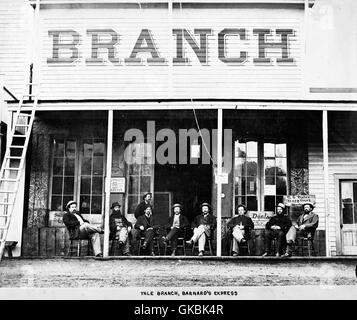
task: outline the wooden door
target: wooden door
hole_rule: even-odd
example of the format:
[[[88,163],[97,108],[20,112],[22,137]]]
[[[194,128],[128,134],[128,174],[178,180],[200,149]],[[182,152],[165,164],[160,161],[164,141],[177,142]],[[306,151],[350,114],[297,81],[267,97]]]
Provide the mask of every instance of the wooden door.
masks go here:
[[[343,255],[357,255],[357,180],[340,180],[340,188],[341,228],[342,252]]]

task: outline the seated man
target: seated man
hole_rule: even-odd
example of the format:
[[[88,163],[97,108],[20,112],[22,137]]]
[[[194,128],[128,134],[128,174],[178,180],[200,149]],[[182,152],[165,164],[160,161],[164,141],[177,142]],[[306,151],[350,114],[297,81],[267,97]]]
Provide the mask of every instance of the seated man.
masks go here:
[[[69,232],[71,239],[86,239],[90,238],[92,244],[94,255],[97,257],[102,257],[102,253],[100,235],[98,234],[103,233],[100,227],[95,226],[89,223],[89,221],[83,218],[81,214],[77,210],[77,202],[72,200],[67,203],[66,207],[67,211],[63,216],[63,222],[66,226]]]
[[[231,219],[227,224],[227,227],[232,234],[233,238],[233,246],[232,250],[233,252],[233,256],[238,256],[239,250],[239,244],[245,242],[250,239],[251,230],[254,229],[254,223],[250,217],[246,216],[247,208],[243,204],[239,204],[236,208],[235,213],[236,216]]]
[[[318,227],[319,219],[318,215],[312,212],[315,206],[310,202],[305,202],[307,203],[302,204],[303,212],[298,218],[296,222],[295,220],[286,235],[287,247],[286,252],[284,256],[289,258],[292,254],[292,248],[294,245],[297,236],[302,236],[313,239],[315,231]]]
[[[290,218],[285,215],[285,204],[279,203],[276,207],[276,215],[272,216],[266,224],[265,227],[265,251],[262,256],[269,256],[271,248],[271,243],[272,239],[276,239],[276,251],[275,255],[280,256],[285,237],[288,231],[292,224]]]
[[[182,211],[182,205],[180,204],[173,204],[172,209],[174,214],[170,216],[169,221],[166,227],[169,229],[169,233],[165,236],[162,237],[163,241],[167,243],[169,241],[171,241],[172,256],[175,256],[176,252],[177,244],[177,240],[179,236],[181,230],[182,233],[188,225],[189,227],[189,223],[187,218],[181,213]]]
[[[142,246],[144,250],[149,249],[151,255],[154,256],[155,254],[153,250],[153,239],[156,234],[158,227],[153,225],[152,216],[152,206],[148,203],[144,211],[144,215],[139,216],[135,224],[135,229],[140,230],[141,236],[145,237],[144,241],[143,246]]]
[[[117,202],[114,202],[111,207],[112,211],[113,210],[109,220],[110,232],[110,238],[114,240],[115,239],[119,239],[119,244],[123,249],[123,254],[129,256],[129,238],[128,236],[132,228],[132,224],[123,216],[120,210],[121,205]]]
[[[206,237],[210,237],[212,232],[216,227],[217,222],[216,221],[216,217],[211,214],[211,206],[207,203],[202,203],[200,207],[203,214],[196,216],[192,224],[194,234],[190,240],[186,241],[186,243],[192,245],[198,241],[199,251],[199,256],[204,256],[204,249],[206,241]]]

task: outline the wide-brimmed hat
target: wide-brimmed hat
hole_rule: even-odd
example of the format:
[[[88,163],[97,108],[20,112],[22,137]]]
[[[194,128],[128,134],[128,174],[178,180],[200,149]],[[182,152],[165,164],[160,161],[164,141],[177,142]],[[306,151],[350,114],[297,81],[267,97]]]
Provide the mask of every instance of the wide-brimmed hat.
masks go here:
[[[152,197],[152,193],[151,192],[147,192],[143,195],[142,199],[146,199],[145,198],[149,193]]]
[[[71,200],[66,204],[66,209],[67,209],[71,206],[69,205],[76,204],[77,206],[77,202],[73,200]]]
[[[205,202],[200,205],[201,210],[203,206],[207,206],[209,209],[210,211],[211,209],[211,205],[209,203]]]
[[[144,208],[144,212],[147,208],[151,208],[151,210],[153,210],[153,206],[150,204],[146,204]]]
[[[247,207],[243,204],[238,204],[236,207],[236,212],[238,212],[238,208],[241,207],[243,207],[246,213],[247,211]]]
[[[302,206],[303,209],[305,205],[310,205],[310,206],[313,210],[315,207],[313,203],[309,201],[305,201],[307,202],[302,203],[301,207]]]
[[[117,206],[121,207],[121,206],[118,202],[114,202],[113,204],[112,202],[111,209],[112,209]]]
[[[285,204],[281,203],[279,203],[275,206],[278,207],[279,207],[283,209],[284,211],[286,207]]]
[[[179,207],[182,211],[183,207],[181,204],[177,203],[176,203],[172,206],[172,211],[175,207]]]

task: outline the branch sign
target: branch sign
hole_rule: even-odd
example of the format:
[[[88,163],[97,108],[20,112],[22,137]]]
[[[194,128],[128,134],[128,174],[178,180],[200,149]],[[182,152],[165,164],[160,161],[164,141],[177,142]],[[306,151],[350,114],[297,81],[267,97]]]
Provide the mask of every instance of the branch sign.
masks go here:
[[[316,196],[314,195],[288,195],[283,197],[283,201],[286,206],[300,206],[304,203],[307,202],[311,202],[314,204],[316,204]]]

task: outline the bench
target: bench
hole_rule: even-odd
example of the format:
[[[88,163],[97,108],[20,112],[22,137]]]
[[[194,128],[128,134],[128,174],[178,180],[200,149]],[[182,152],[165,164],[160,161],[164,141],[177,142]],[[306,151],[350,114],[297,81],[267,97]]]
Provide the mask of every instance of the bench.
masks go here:
[[[13,257],[12,252],[13,248],[15,248],[15,246],[16,246],[18,242],[16,241],[6,241],[5,244],[5,249],[6,249],[8,253],[8,257],[11,258]]]

